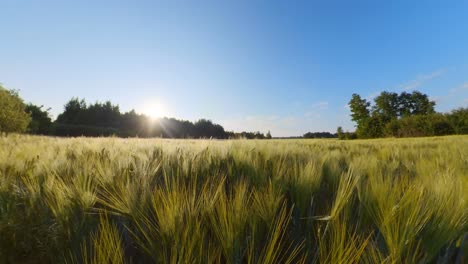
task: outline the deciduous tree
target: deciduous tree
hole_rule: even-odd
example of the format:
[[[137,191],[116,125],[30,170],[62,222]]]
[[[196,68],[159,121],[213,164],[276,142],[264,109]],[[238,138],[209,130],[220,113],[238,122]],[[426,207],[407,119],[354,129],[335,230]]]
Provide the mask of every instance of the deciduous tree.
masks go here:
[[[370,103],[366,101],[368,100],[363,99],[357,94],[353,94],[351,99],[348,104],[350,108],[352,120],[356,122],[358,126],[366,121],[370,116],[370,109],[369,111]]]
[[[0,85],[0,133],[22,132],[26,131],[26,130],[31,119],[30,115],[25,111],[25,105],[23,101],[19,96],[17,91],[7,89]]]
[[[30,114],[31,118],[32,118],[27,129],[29,133],[36,134],[46,135],[51,133],[52,131],[52,121],[48,113],[49,109],[43,110],[43,106],[37,106],[33,104],[29,103],[26,107],[26,112]]]

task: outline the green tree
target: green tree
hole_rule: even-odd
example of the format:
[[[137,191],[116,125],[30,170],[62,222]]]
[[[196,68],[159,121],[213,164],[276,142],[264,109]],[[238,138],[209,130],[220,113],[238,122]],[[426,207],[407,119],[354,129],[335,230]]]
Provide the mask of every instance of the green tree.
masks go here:
[[[414,103],[412,98],[412,94],[407,92],[402,92],[399,96],[399,111],[398,115],[401,117],[410,116],[412,113],[412,109],[414,109]]]
[[[29,133],[45,135],[50,134],[52,129],[52,121],[48,113],[49,109],[43,110],[43,106],[37,106],[31,103],[26,106],[25,111],[30,114],[31,118],[32,118],[27,129]]]
[[[453,130],[453,125],[448,124],[447,120],[441,120],[439,116],[433,120],[427,121],[427,118],[420,117],[399,122],[400,119],[412,116],[424,116],[433,115],[435,112],[434,107],[436,102],[429,100],[428,96],[418,91],[414,91],[411,93],[403,92],[400,94],[393,92],[382,91],[374,100],[374,104],[370,109],[370,103],[363,99],[357,94],[353,94],[352,98],[349,102],[352,120],[357,123],[356,135],[360,138],[372,138],[385,136],[416,135],[425,134],[429,135],[436,134],[446,134]],[[424,127],[429,130],[424,131],[414,125],[420,123],[428,124],[432,125]]]
[[[431,127],[431,131],[432,135],[438,136],[449,135],[454,134],[454,129],[453,127],[446,116],[442,114],[438,113],[437,114],[433,114],[427,115]]]
[[[411,95],[411,101],[412,105],[411,114],[414,115],[426,115],[435,113],[434,106],[435,108],[435,102],[429,100],[428,95],[422,93],[418,91],[414,91]]]
[[[68,102],[67,102],[64,108],[64,112],[62,113],[58,116],[56,121],[59,123],[68,124],[84,124],[86,123],[84,119],[84,113],[86,112],[87,108],[86,102],[82,99],[83,100],[79,100],[78,98],[73,98]]]
[[[459,134],[468,134],[468,107],[466,108],[459,108],[452,111],[448,114],[447,113],[447,117],[454,130],[454,133]]]
[[[358,127],[368,120],[370,117],[370,112],[369,108],[371,104],[364,99],[363,99],[357,94],[353,94],[351,99],[348,104],[350,108],[351,112],[351,116],[353,121],[356,122]]]
[[[374,99],[375,105],[373,108],[373,114],[377,114],[386,122],[387,122],[398,117],[400,110],[400,99],[398,94],[393,92],[391,92],[383,91],[381,94]]]
[[[345,139],[345,135],[342,127],[340,125],[337,129],[337,135],[339,139]]]
[[[385,124],[384,128],[384,132],[385,136],[389,136],[398,137],[401,135],[399,135],[401,127],[401,124],[400,120],[402,119],[394,119],[389,122]]]
[[[398,96],[399,106],[398,116],[403,117],[413,115],[426,115],[435,113],[434,106],[435,108],[435,102],[429,99],[428,95],[422,93],[418,91],[414,91],[411,93],[403,92]]]
[[[272,137],[271,133],[269,130],[266,135],[266,139],[271,139]]]
[[[0,85],[0,133],[22,132],[26,131],[31,118],[28,113],[25,112],[25,105],[23,101],[19,96],[17,91],[7,89]]]
[[[356,131],[358,138],[374,138],[383,137],[384,135],[385,120],[383,119],[381,115],[375,114],[374,114],[369,118],[364,120],[364,122],[359,125]]]
[[[431,136],[436,136],[449,135],[454,133],[454,129],[447,116],[439,113],[433,113],[435,114],[421,115],[412,115],[403,117],[399,119],[395,119],[385,125],[385,133],[387,136],[404,137]]]

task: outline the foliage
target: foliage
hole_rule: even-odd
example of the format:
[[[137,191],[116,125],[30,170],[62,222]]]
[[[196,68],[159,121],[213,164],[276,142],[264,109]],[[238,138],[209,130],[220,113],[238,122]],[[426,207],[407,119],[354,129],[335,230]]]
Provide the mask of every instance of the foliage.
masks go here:
[[[48,109],[46,110],[42,110],[43,106],[37,106],[33,104],[29,103],[26,107],[25,111],[30,114],[31,118],[31,122],[29,123],[28,130],[29,133],[34,134],[44,135],[51,134],[53,131],[51,118],[49,116]]]
[[[28,113],[25,112],[25,105],[23,101],[19,96],[17,91],[12,90],[8,90],[0,85],[0,133],[25,132],[31,119]]]
[[[356,139],[357,137],[356,133],[352,132],[344,132],[343,128],[340,125],[337,129],[337,133],[336,134],[339,139],[342,140],[347,139],[345,140]]]
[[[348,104],[350,108],[352,120],[358,124],[358,127],[370,117],[370,109],[369,111],[370,104],[366,99],[362,99],[359,94],[353,94],[351,99]]]
[[[109,101],[102,103],[87,104],[85,100],[76,98],[72,98],[64,107],[64,112],[60,114],[54,124],[54,135],[61,136],[107,136],[130,137],[141,137],[145,138],[150,137],[175,138],[215,138],[219,139],[236,138],[260,139],[271,138],[271,134],[266,136],[259,132],[245,132],[237,133],[225,131],[221,125],[213,123],[211,120],[203,119],[193,122],[164,117],[154,120],[142,114],[138,114],[133,110],[124,113],[120,113],[119,106],[113,104]]]
[[[92,126],[82,125],[67,124],[55,123],[53,127],[53,135],[59,136],[74,137],[86,136],[91,137],[98,137],[115,136],[122,135],[120,131],[117,129],[109,127]]]
[[[412,111],[406,108],[406,105],[399,101],[401,97],[397,93],[384,91],[374,99],[375,104],[372,112],[374,116],[379,116],[382,120],[387,121],[397,118],[401,112],[406,111]],[[404,108],[399,107],[401,106],[405,106]]]
[[[398,101],[399,99],[398,116],[401,117],[412,115],[426,115],[435,113],[434,106],[435,108],[435,101],[430,101],[427,95],[422,93],[418,91],[413,91],[411,94],[406,92],[402,92],[399,96]]]
[[[384,133],[383,129],[385,125],[385,120],[387,119],[383,116],[379,114],[375,114],[373,113],[370,117],[362,121],[361,123],[356,130],[356,134],[358,138],[376,138],[383,137]]]
[[[468,230],[468,182],[467,173],[468,139],[465,135],[434,138],[359,140],[346,142],[335,140],[317,140],[227,141],[101,138],[60,138],[14,135],[0,140],[0,260],[4,263],[453,263],[458,259],[460,264],[467,256],[463,250]]]
[[[455,109],[448,114],[447,113],[447,117],[456,134],[468,134],[468,107],[464,108]]]
[[[305,134],[304,133],[303,138],[335,138],[339,136],[337,134],[333,134],[329,132],[309,132]]]
[[[52,122],[47,109],[43,111],[43,106],[37,106],[30,103],[25,106],[17,93],[0,87],[0,104],[5,110],[0,113],[0,132],[22,132],[26,130],[31,134],[63,136],[68,137],[86,136],[91,137],[104,136],[133,137],[190,138],[215,138],[219,139],[236,138],[259,139],[271,139],[271,133],[264,134],[259,132],[244,132],[236,133],[224,130],[222,126],[206,119],[201,119],[195,122],[164,117],[154,120],[142,114],[138,114],[133,110],[121,114],[118,105],[114,105],[110,102],[89,104],[83,99],[73,98],[65,104],[63,113],[59,114],[56,120]]]
[[[441,121],[434,111],[435,102],[429,100],[428,96],[418,91],[414,91],[411,93],[403,92],[399,94],[392,92],[382,91],[374,100],[373,106],[368,102],[357,94],[353,94],[351,99],[348,104],[350,108],[352,120],[356,122],[357,126],[356,133],[358,138],[377,138],[390,135],[397,136],[412,136],[445,135],[453,133],[451,126],[447,121]],[[411,118],[414,116],[430,116],[434,118],[430,122],[431,130],[422,130],[426,128],[413,128],[410,124],[419,122],[421,118]],[[412,128],[404,128],[409,126]],[[418,129],[415,133],[414,129]]]
[[[242,131],[242,132],[235,133],[237,132],[226,132],[229,139],[267,139],[269,138],[262,133],[258,131],[256,132],[250,132]]]
[[[385,129],[385,134],[396,137],[407,137],[436,136],[449,135],[454,134],[454,130],[452,124],[451,124],[447,115],[439,114],[432,114],[428,115],[416,115],[404,117],[400,119],[395,119],[386,124]]]
[[[133,110],[125,113],[121,113],[118,106],[113,104],[109,101],[102,103],[87,104],[85,100],[76,98],[72,98],[64,107],[64,112],[59,115],[55,123],[55,135],[62,136],[110,136],[112,135],[124,137],[153,137],[176,138],[227,138],[228,136],[223,127],[209,120],[201,119],[194,123],[187,121],[164,117],[157,120],[153,120],[147,116],[138,114]]]

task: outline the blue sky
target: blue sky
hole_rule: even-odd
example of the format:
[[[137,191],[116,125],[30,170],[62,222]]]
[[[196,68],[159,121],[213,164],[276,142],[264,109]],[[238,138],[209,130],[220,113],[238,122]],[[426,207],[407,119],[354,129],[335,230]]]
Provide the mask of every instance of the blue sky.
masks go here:
[[[163,106],[166,115],[189,120],[208,118],[230,130],[272,131],[273,136],[295,136],[310,131],[334,131],[340,125],[349,130],[354,130],[346,104],[354,92],[367,98],[371,98],[383,90],[399,92],[416,89],[428,94],[437,102],[436,110],[445,111],[468,105],[468,1],[195,1],[10,1],[0,0],[0,81],[6,87],[20,90],[20,94],[26,101],[51,107],[54,116],[61,112],[65,103],[74,95],[92,102],[110,100],[126,111],[133,108],[140,112],[147,112],[152,105],[159,104]]]

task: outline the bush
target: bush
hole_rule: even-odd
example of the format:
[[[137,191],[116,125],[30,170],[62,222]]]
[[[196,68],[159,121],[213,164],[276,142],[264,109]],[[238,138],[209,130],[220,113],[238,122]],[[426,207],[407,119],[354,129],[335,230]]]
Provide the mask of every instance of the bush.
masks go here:
[[[453,128],[454,129],[454,133],[459,134],[468,134],[468,108],[460,108],[452,111],[448,114],[447,115],[448,120]]]
[[[50,117],[49,116],[48,110],[42,110],[43,106],[37,106],[30,103],[26,107],[26,112],[29,113],[32,119],[28,127],[28,133],[34,134],[45,135],[52,133],[52,121]]]
[[[438,136],[454,134],[454,130],[446,115],[440,114],[432,114],[430,115],[417,115],[404,117],[400,119],[395,119],[386,124],[384,129],[387,136],[402,137],[411,137],[434,136]]]
[[[109,127],[100,127],[94,126],[76,125],[64,124],[56,123],[54,126],[54,134],[57,136],[64,136],[68,137],[70,136],[75,137],[84,136],[88,137],[111,136],[116,136],[114,135],[120,136],[120,132],[118,129]]]
[[[303,138],[337,138],[338,136],[337,134],[333,134],[329,132],[308,132],[303,135]]]
[[[31,119],[28,113],[25,112],[25,105],[23,101],[19,96],[17,92],[13,90],[8,90],[0,85],[0,133],[22,132],[26,131],[26,130]]]
[[[361,125],[358,128],[356,132],[358,138],[376,138],[383,137],[384,135],[384,128],[385,124],[383,119],[382,116],[378,115],[374,115],[363,121]]]
[[[432,135],[437,136],[449,135],[454,134],[454,129],[450,123],[447,117],[441,114],[436,114],[434,115],[428,116],[431,129]]]

